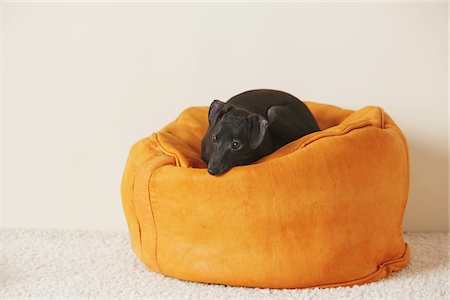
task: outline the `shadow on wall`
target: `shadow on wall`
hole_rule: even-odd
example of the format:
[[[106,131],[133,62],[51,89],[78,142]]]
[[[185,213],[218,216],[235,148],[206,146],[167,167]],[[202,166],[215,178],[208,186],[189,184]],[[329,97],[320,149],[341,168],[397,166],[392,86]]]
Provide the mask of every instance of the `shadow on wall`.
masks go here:
[[[410,186],[408,203],[406,209],[404,221],[404,230],[409,231],[447,231],[449,227],[448,179],[448,156],[446,147],[435,147],[425,144],[422,139],[412,138],[407,137],[410,154]]]

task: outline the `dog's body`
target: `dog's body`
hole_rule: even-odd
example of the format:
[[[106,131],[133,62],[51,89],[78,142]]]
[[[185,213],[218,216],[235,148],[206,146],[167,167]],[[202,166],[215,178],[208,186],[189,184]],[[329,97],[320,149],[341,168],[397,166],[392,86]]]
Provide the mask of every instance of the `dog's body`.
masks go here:
[[[210,107],[208,116],[209,122],[209,127],[202,141],[202,158],[208,165],[208,172],[213,175],[218,175],[228,171],[231,167],[241,165],[248,165],[273,152],[279,148],[305,135],[320,130],[312,114],[303,102],[291,95],[281,91],[262,89],[248,91],[235,96],[230,99],[225,103],[215,99]]]

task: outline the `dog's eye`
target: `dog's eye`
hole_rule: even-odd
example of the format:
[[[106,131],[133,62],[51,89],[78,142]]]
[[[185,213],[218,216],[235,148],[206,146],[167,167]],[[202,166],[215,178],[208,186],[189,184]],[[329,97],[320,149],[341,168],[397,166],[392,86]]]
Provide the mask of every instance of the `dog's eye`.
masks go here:
[[[232,149],[236,150],[240,148],[241,147],[240,143],[235,141],[235,142],[232,143]]]
[[[216,136],[214,134],[211,138],[212,142],[215,143],[217,142]]]

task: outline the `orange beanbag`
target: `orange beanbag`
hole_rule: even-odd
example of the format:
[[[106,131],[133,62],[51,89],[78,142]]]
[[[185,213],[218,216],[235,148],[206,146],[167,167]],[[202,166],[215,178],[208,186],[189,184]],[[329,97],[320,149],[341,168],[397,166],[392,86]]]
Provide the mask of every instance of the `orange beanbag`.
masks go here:
[[[252,165],[235,167],[221,176],[211,176],[200,156],[200,142],[208,127],[208,107],[194,107],[183,111],[179,117],[160,131],[138,142],[132,147],[123,176],[122,191],[123,206],[127,220],[134,252],[150,269],[168,276],[193,281],[240,286],[268,288],[289,288],[330,287],[368,283],[383,278],[405,266],[409,259],[409,246],[403,241],[402,224],[409,186],[409,166],[407,144],[403,134],[390,117],[379,107],[366,107],[357,111],[346,110],[333,106],[309,102],[305,102],[315,116],[322,131],[313,133],[294,141]]]

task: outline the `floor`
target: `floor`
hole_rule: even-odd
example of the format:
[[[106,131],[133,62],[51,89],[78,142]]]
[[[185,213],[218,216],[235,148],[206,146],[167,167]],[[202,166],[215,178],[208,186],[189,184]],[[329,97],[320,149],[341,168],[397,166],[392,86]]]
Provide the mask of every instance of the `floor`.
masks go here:
[[[367,285],[341,288],[296,290],[278,290],[243,288],[187,282],[170,278],[151,272],[136,258],[131,249],[127,232],[64,230],[2,229],[0,233],[2,254],[0,264],[1,299],[25,299],[29,298],[56,299],[281,299],[447,299],[449,295],[449,233],[406,233],[405,238],[411,248],[411,261],[407,267],[385,279]]]

